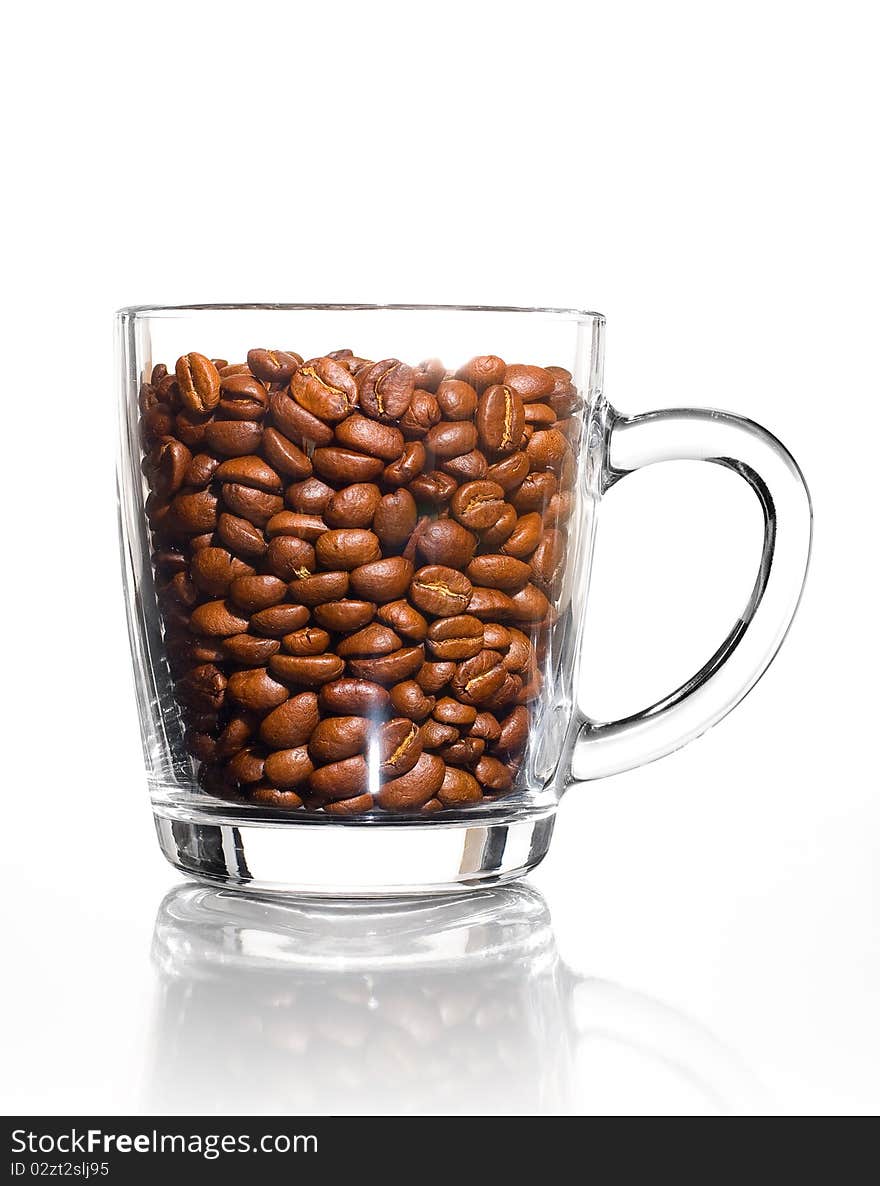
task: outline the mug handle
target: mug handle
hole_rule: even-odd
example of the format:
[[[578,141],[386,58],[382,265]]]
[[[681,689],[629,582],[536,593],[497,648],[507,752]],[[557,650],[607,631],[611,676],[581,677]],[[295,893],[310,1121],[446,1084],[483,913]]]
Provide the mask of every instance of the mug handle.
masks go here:
[[[777,653],[799,603],[809,560],[812,525],[811,499],[801,471],[790,453],[771,433],[750,420],[724,412],[705,409],[673,409],[624,418],[609,410],[601,485],[603,492],[629,473],[658,462],[673,460],[702,460],[722,465],[741,475],[757,495],[764,515],[764,543],[756,582],[745,609],[721,645],[695,675],[662,700],[627,718],[603,724],[578,714],[569,783],[578,783],[618,773],[661,758],[697,737],[721,720],[755,685]]]

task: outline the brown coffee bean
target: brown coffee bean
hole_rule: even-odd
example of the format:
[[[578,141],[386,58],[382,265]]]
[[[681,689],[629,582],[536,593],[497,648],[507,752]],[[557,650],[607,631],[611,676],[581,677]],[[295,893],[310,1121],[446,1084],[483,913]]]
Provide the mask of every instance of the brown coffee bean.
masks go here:
[[[563,527],[570,517],[574,508],[573,495],[569,492],[564,494],[553,494],[543,514],[543,521],[546,529],[559,529]]]
[[[242,749],[235,754],[227,764],[227,771],[239,785],[258,784],[263,778],[265,758],[258,750],[248,747]]]
[[[220,514],[217,523],[217,540],[236,556],[244,556],[250,559],[260,557],[266,552],[267,546],[266,541],[261,531],[246,519],[225,512]]]
[[[357,407],[357,386],[349,371],[337,361],[323,357],[307,361],[291,375],[289,388],[291,398],[314,417],[326,422],[335,423],[342,420]]]
[[[387,685],[398,683],[411,677],[419,670],[424,660],[424,647],[420,646],[403,647],[387,655],[373,658],[359,659],[350,659],[347,664],[353,677]]]
[[[230,512],[260,527],[265,527],[271,518],[283,510],[284,503],[280,495],[270,494],[262,490],[253,488],[236,483],[226,483],[221,488],[223,502]]]
[[[458,729],[453,726],[444,724],[431,718],[424,722],[421,728],[423,749],[440,749],[452,744],[458,740],[460,734]]]
[[[240,711],[236,711],[229,719],[217,738],[216,755],[217,760],[225,760],[246,746],[256,732],[257,724],[257,718],[252,714]]]
[[[240,616],[224,600],[214,600],[197,607],[192,613],[191,626],[194,632],[212,637],[225,637],[245,632],[248,627],[248,620]]]
[[[462,573],[448,567],[437,565],[428,565],[415,572],[409,589],[409,598],[418,608],[436,616],[450,616],[464,613],[468,607],[473,587],[471,581]]]
[[[494,454],[504,454],[516,452],[521,446],[525,424],[523,401],[516,391],[505,385],[492,385],[480,397],[476,419],[476,425],[482,449]]]
[[[220,377],[220,397],[217,412],[225,418],[235,420],[257,420],[262,418],[268,408],[269,396],[262,383],[250,374],[234,374]]]
[[[359,374],[357,383],[360,406],[369,417],[390,423],[403,417],[409,407],[414,391],[414,373],[412,368],[396,359],[387,359],[373,364]]]
[[[457,488],[456,480],[436,469],[419,475],[410,482],[409,488],[414,497],[422,501],[429,502],[438,506],[443,505],[449,501]]]
[[[192,493],[181,493],[176,495],[171,505],[174,522],[185,534],[196,534],[213,530],[217,523],[217,499],[209,490]]]
[[[399,489],[381,497],[376,506],[372,521],[373,530],[379,539],[383,548],[393,550],[403,546],[414,530],[418,516],[416,504],[411,494],[406,489]]]
[[[268,665],[271,673],[279,678],[301,687],[314,688],[337,679],[343,674],[345,667],[344,661],[334,654],[326,653],[321,655],[301,656],[279,654],[272,657]]]
[[[226,457],[235,457],[256,453],[260,445],[263,430],[259,423],[252,421],[230,421],[212,421],[205,426],[204,441],[214,452]]]
[[[187,728],[184,743],[185,751],[201,762],[211,762],[216,761],[216,741],[210,734]]]
[[[139,427],[140,439],[146,448],[153,446],[160,440],[171,436],[177,431],[177,418],[171,408],[166,404],[156,404],[142,415]]]
[[[475,586],[499,589],[509,593],[523,588],[529,581],[531,574],[529,565],[513,557],[496,554],[476,556],[467,567],[466,574]]]
[[[264,743],[273,749],[282,749],[296,747],[306,743],[319,722],[318,698],[314,692],[303,692],[288,699],[264,718],[260,726],[260,736]]]
[[[486,475],[488,479],[497,483],[507,494],[517,488],[528,475],[530,467],[526,452],[517,451],[501,459],[489,467]]]
[[[421,362],[415,369],[414,377],[416,387],[433,392],[435,391],[446,374],[446,368],[441,360],[433,358]]]
[[[276,810],[291,811],[301,809],[303,805],[303,800],[295,791],[289,790],[285,791],[277,788],[268,783],[262,782],[261,783],[248,787],[248,800],[260,806]]]
[[[425,525],[418,535],[416,546],[417,550],[428,563],[458,569],[464,569],[472,558],[477,544],[477,538],[453,518],[435,520]]]
[[[519,559],[524,559],[528,557],[534,552],[541,540],[543,528],[541,515],[536,512],[532,512],[519,517],[513,530],[501,547],[503,553]]]
[[[351,591],[362,599],[378,603],[385,603],[399,599],[405,595],[413,578],[413,566],[406,558],[393,556],[361,564],[351,571]]]
[[[482,790],[480,785],[472,775],[462,769],[452,766],[447,766],[442,783],[436,795],[444,807],[456,807],[465,803],[478,802],[482,797]]]
[[[390,704],[389,694],[386,689],[373,681],[349,677],[345,677],[324,685],[321,689],[318,698],[321,711],[330,714],[353,715],[365,716],[375,720],[387,712]]]
[[[525,402],[539,400],[551,394],[555,386],[555,377],[542,367],[520,364],[513,364],[506,368],[502,382],[516,391]]]
[[[569,451],[569,445],[564,435],[556,429],[550,428],[540,431],[536,431],[529,440],[526,450],[532,470],[550,470],[558,474]]]
[[[455,664],[450,661],[442,661],[438,662],[425,662],[416,675],[416,681],[426,694],[434,694],[440,692],[452,677],[455,671]]]
[[[407,773],[384,784],[377,795],[377,801],[383,809],[391,811],[408,811],[418,809],[437,795],[445,774],[445,763],[434,754],[422,753],[414,766]]]
[[[484,624],[484,636],[486,649],[495,650],[505,652],[510,645],[512,640],[511,631],[505,627],[498,623],[489,622]]]
[[[192,459],[190,451],[183,443],[171,437],[160,440],[151,453],[149,459],[154,471],[152,486],[156,494],[161,498],[168,498],[175,494],[184,483],[187,471]]]
[[[451,697],[444,697],[437,702],[432,713],[433,718],[441,723],[458,727],[465,727],[473,724],[477,715],[477,710],[473,705],[465,703]]]
[[[306,606],[317,606],[326,602],[335,601],[345,597],[349,586],[349,574],[345,571],[329,571],[294,579],[288,587],[289,594],[293,601]]]
[[[368,528],[372,522],[381,497],[380,489],[373,483],[355,483],[342,489],[334,494],[324,511],[323,517],[328,526],[333,529],[348,528]]]
[[[273,575],[287,582],[316,570],[317,562],[313,546],[299,537],[280,535],[270,541],[266,555],[266,565]]]
[[[227,683],[226,677],[220,669],[210,662],[196,667],[175,684],[175,695],[182,704],[200,711],[217,710],[223,705]]]
[[[333,446],[316,448],[312,456],[313,464],[318,473],[329,481],[339,485],[373,481],[381,475],[384,467],[382,459],[348,449]]]
[[[474,775],[484,788],[500,793],[507,793],[513,786],[513,775],[510,769],[495,758],[488,756],[484,756],[479,760],[474,768]]]
[[[170,581],[159,590],[159,597],[163,603],[168,602],[175,603],[191,609],[199,599],[199,593],[195,585],[186,573],[177,573]]]
[[[269,427],[263,429],[262,450],[268,462],[279,473],[298,482],[305,480],[312,474],[312,464],[307,454],[277,429]]]
[[[504,491],[500,485],[491,481],[485,480],[468,482],[457,490],[451,499],[451,510],[456,519],[466,527],[478,530],[488,528],[497,522],[505,506]]]
[[[501,727],[495,716],[490,711],[480,711],[476,716],[468,731],[468,736],[482,739],[490,743],[496,741],[501,733]]]
[[[277,536],[286,535],[294,536],[313,544],[327,530],[327,526],[323,519],[316,515],[311,515],[293,511],[282,511],[272,516],[266,525],[266,534],[271,539]]]
[[[485,479],[488,469],[488,464],[485,456],[478,448],[458,457],[445,460],[440,463],[441,472],[451,477],[460,484]]]
[[[266,712],[285,702],[289,695],[287,688],[272,678],[266,668],[257,668],[235,672],[229,676],[227,687],[227,696],[246,709],[258,713]],[[270,662],[278,660],[276,655]]]
[[[564,574],[566,539],[563,532],[551,529],[546,531],[531,557],[532,580],[540,589],[551,597],[558,596]]]
[[[436,619],[427,632],[428,647],[431,653],[437,660],[458,662],[474,656],[483,650],[484,630],[483,623],[473,616],[467,615],[459,615],[451,617]]]
[[[478,394],[483,392],[486,388],[503,382],[506,366],[505,362],[497,356],[488,355],[473,358],[456,372],[456,378],[465,381],[475,388]]]
[[[393,629],[399,634],[416,642],[423,642],[427,636],[428,630],[427,620],[404,599],[400,599],[381,606],[377,615],[380,621]]]
[[[269,575],[248,575],[235,578],[229,587],[229,598],[238,607],[249,614],[277,604],[284,600],[287,592],[287,584],[276,577]]]
[[[243,633],[223,638],[222,648],[225,653],[225,657],[243,666],[258,667],[264,667],[270,658],[280,650],[281,643],[274,639],[257,637],[248,633]]]
[[[371,531],[352,528],[328,530],[317,539],[315,546],[317,559],[326,568],[336,570],[348,571],[377,560],[381,557],[381,550],[378,538]],[[355,591],[365,597],[369,597],[356,587]]]
[[[309,777],[308,786],[311,792],[325,799],[335,801],[353,798],[367,794],[370,783],[370,774],[366,760],[362,754],[315,769]]]
[[[329,602],[315,606],[313,611],[316,621],[327,630],[339,633],[347,633],[360,629],[372,620],[376,612],[375,603],[348,598]]]
[[[192,488],[201,489],[209,485],[220,463],[219,459],[205,453],[199,453],[192,457],[184,476],[184,484]]]
[[[511,615],[513,621],[525,623],[537,623],[546,621],[550,613],[550,606],[546,595],[534,584],[529,583],[517,592],[511,595],[512,608]]]
[[[497,552],[505,541],[509,538],[515,527],[518,519],[517,511],[511,504],[505,503],[495,524],[480,532],[480,545],[483,551]]]
[[[378,623],[374,623],[341,640],[336,647],[336,653],[344,658],[369,658],[392,654],[403,646],[400,638],[392,629]]]
[[[557,418],[554,408],[548,404],[537,402],[525,404],[525,421],[527,425],[531,425],[535,428],[547,428],[554,424]]]
[[[313,477],[290,485],[285,492],[286,501],[293,511],[308,516],[321,517],[334,492],[333,488],[317,478]]]
[[[386,466],[383,472],[383,481],[389,486],[403,486],[408,484],[416,478],[423,470],[426,462],[426,452],[420,441],[412,441],[406,444],[400,458]]]
[[[520,706],[515,708],[500,724],[500,734],[495,743],[495,750],[501,757],[509,757],[514,756],[522,752],[528,739],[530,720],[530,715],[526,707]]]
[[[211,423],[210,413],[200,414],[192,413],[184,409],[178,413],[174,419],[171,429],[163,428],[155,433],[156,436],[165,436],[171,432],[179,439],[193,452],[205,446],[207,427]],[[158,407],[144,417],[144,428],[148,426],[150,415],[158,415],[162,407]]]
[[[285,635],[282,640],[282,645],[287,653],[297,656],[310,656],[324,654],[328,649],[331,642],[329,633],[322,628],[309,625]]]
[[[335,435],[337,442],[345,448],[381,458],[387,462],[395,461],[403,454],[405,442],[402,432],[397,428],[381,423],[377,420],[356,414],[350,416],[336,426]]]
[[[175,374],[181,402],[188,411],[197,414],[203,414],[211,411],[217,406],[220,396],[220,376],[215,366],[203,355],[194,352],[178,358],[175,369]]]
[[[390,690],[390,696],[392,707],[399,715],[407,717],[415,721],[421,721],[431,713],[435,703],[435,697],[427,696],[415,680],[409,679],[394,685]]]
[[[510,501],[520,515],[535,511],[542,512],[556,492],[558,483],[555,475],[549,472],[529,473],[515,492],[511,494]]]
[[[190,563],[190,572],[192,581],[203,593],[218,597],[225,597],[232,583],[236,578],[253,574],[253,568],[235,557],[227,549],[216,547],[208,547],[198,552]]]
[[[431,427],[439,422],[441,418],[439,405],[434,395],[425,390],[415,390],[410,405],[400,422],[400,428],[406,438],[411,441],[421,440]]]
[[[419,726],[407,718],[396,718],[379,726],[377,747],[379,760],[379,774],[382,779],[395,778],[405,774],[415,766],[422,753],[422,744]]]
[[[277,350],[253,349],[248,352],[247,359],[247,365],[255,377],[267,383],[288,383],[295,370],[302,364],[302,358],[296,353]]]
[[[373,808],[374,802],[371,794],[367,793],[352,798],[329,803],[324,807],[324,813],[336,816],[347,816],[363,814]]]
[[[438,386],[436,390],[436,399],[443,418],[448,421],[456,421],[473,420],[477,407],[477,392],[469,383],[456,379],[445,379]]]
[[[314,766],[306,745],[279,750],[270,754],[265,760],[264,768],[265,774],[271,782],[280,788],[287,789],[302,786],[313,772]]]
[[[323,720],[316,726],[308,743],[309,754],[316,765],[324,765],[351,757],[364,752],[366,748],[373,722],[366,718],[358,716],[334,716]]]
[[[324,446],[329,445],[333,439],[333,429],[283,392],[276,392],[270,398],[269,419],[278,430],[298,447],[302,449],[313,445]]]
[[[477,655],[458,664],[451,683],[454,693],[464,704],[477,705],[491,698],[503,685],[507,674],[502,664],[502,656],[496,652],[484,650]]]
[[[308,622],[309,613],[304,605],[281,604],[257,612],[251,616],[250,623],[251,629],[264,636],[279,638],[300,628]]]
[[[477,447],[477,428],[473,423],[465,421],[441,421],[429,430],[424,439],[426,450],[435,457],[442,460],[457,457],[470,452]]]
[[[483,755],[485,748],[485,741],[479,738],[467,736],[437,751],[439,755],[447,763],[458,767],[475,765]]]

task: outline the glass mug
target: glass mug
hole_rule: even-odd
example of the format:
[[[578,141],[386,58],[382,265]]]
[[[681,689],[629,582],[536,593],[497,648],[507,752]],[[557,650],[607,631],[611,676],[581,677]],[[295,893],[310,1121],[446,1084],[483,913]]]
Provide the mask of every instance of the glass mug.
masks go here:
[[[718,411],[682,409],[622,417],[605,401],[602,382],[604,318],[578,310],[356,305],[213,305],[126,308],[118,314],[121,449],[118,482],[125,595],[148,782],[161,850],[177,868],[211,882],[268,893],[362,896],[451,892],[515,879],[536,865],[548,850],[557,804],[567,788],[660,758],[709,729],[751,689],[773,658],[797,609],[812,538],[809,494],[795,460],[771,434],[752,422]],[[696,458],[727,466],[748,481],[764,511],[764,546],[752,595],[727,638],[693,677],[658,703],[621,721],[596,723],[577,708],[578,677],[597,508],[602,494],[625,475],[656,461]]]

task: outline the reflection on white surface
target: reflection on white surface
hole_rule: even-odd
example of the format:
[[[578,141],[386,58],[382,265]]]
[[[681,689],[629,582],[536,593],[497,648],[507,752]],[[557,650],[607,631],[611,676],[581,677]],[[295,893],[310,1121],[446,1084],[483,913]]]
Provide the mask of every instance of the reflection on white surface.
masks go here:
[[[546,903],[534,889],[523,886],[488,889],[463,897],[429,901],[348,903],[278,902],[188,884],[169,893],[158,910],[152,953],[159,976],[158,1012],[145,1111],[182,1112],[457,1114],[551,1114],[614,1111],[717,1113],[760,1110],[759,1094],[750,1076],[714,1037],[666,1006],[601,980],[576,977],[559,957]]]

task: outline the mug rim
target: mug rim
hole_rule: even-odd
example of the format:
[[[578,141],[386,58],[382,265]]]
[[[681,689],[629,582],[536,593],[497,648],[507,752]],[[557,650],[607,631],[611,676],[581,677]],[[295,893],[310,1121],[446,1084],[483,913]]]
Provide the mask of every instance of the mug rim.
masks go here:
[[[122,319],[150,316],[173,316],[181,313],[198,312],[279,311],[352,312],[357,311],[380,312],[449,312],[511,314],[537,314],[580,323],[590,322],[604,324],[605,316],[595,311],[574,308],[543,306],[505,306],[466,304],[381,303],[314,303],[249,302],[235,303],[151,304],[129,305],[117,309],[116,316]]]

